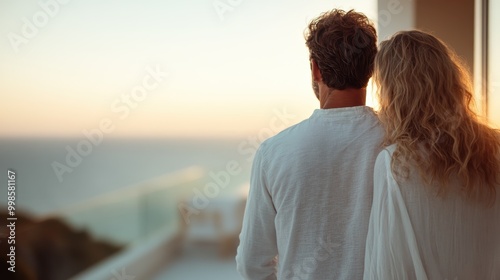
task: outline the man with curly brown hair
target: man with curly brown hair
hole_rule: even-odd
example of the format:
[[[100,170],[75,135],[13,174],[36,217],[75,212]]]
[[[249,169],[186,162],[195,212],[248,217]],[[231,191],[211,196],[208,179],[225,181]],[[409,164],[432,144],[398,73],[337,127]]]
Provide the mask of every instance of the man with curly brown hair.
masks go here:
[[[334,10],[323,14],[310,23],[306,37],[306,44],[309,49],[313,88],[321,106],[309,118],[267,140],[258,149],[253,164],[249,192],[236,260],[240,274],[246,279],[350,279],[362,279],[363,272],[365,243],[372,201],[373,187],[373,169],[376,157],[380,151],[380,145],[383,131],[373,110],[365,105],[366,87],[373,71],[373,64],[377,49],[375,28],[365,15],[352,11]]]

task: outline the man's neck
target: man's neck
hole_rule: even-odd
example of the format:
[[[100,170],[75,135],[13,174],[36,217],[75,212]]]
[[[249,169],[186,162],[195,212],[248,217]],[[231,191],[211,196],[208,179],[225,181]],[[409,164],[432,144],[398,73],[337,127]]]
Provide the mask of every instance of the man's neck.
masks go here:
[[[320,108],[323,109],[341,108],[345,107],[364,106],[366,102],[366,88],[358,89],[349,88],[342,90],[337,90],[335,89],[323,95],[324,98],[320,98]]]

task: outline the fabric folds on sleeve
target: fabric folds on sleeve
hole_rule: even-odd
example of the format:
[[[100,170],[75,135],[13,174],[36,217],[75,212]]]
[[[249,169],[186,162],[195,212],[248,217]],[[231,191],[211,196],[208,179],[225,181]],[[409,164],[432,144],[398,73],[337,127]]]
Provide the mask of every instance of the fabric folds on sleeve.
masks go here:
[[[428,279],[421,261],[413,227],[407,211],[407,208],[399,187],[393,176],[391,169],[391,155],[388,150],[383,150],[377,158],[374,173],[374,194],[366,245],[364,280],[390,280],[394,279],[403,280],[407,279],[426,280]]]
[[[277,279],[276,273],[277,257],[277,245],[275,225],[274,220],[275,220],[276,212],[265,178],[265,170],[262,147],[262,145],[257,152],[253,163],[250,181],[250,188],[245,211],[242,229],[240,236],[240,244],[237,251],[236,259],[238,272],[246,279],[259,280],[273,280]]]

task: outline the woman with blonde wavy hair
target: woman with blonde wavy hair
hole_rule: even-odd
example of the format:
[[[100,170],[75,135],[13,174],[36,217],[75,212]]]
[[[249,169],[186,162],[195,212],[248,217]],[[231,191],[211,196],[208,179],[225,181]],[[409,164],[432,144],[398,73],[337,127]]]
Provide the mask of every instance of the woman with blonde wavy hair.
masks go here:
[[[385,129],[384,149],[377,158],[374,175],[374,195],[366,246],[364,279],[379,279],[383,280],[400,279],[450,279],[500,279],[500,190],[499,186],[500,162],[500,140],[498,131],[483,123],[474,111],[473,96],[469,74],[454,52],[436,37],[422,31],[404,31],[381,43],[379,52],[376,57],[374,78],[378,88],[380,106],[379,117]]]

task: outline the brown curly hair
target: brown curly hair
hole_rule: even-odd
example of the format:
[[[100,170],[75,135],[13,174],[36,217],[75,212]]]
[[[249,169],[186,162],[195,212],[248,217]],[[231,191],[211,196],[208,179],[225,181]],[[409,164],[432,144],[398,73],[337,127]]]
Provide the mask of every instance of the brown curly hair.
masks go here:
[[[374,60],[377,51],[377,44],[376,31],[373,25],[365,15],[351,10],[347,12],[337,9],[335,9],[323,14],[311,21],[305,34],[306,44],[310,52],[310,58],[316,62],[321,73],[323,81],[329,88],[342,90],[348,88],[365,88],[373,72]]]

